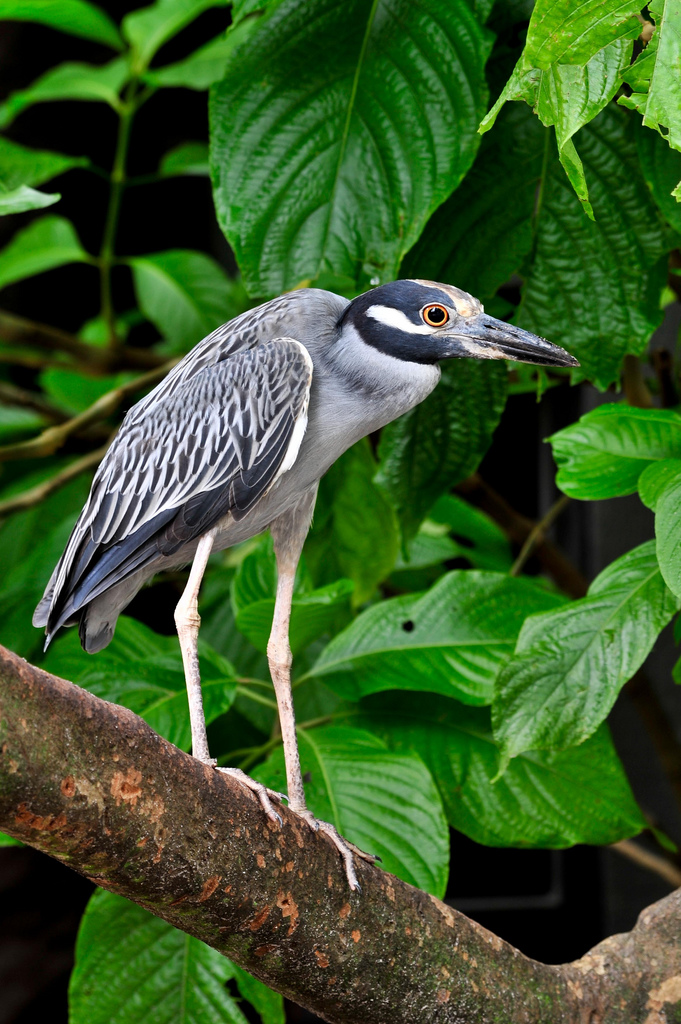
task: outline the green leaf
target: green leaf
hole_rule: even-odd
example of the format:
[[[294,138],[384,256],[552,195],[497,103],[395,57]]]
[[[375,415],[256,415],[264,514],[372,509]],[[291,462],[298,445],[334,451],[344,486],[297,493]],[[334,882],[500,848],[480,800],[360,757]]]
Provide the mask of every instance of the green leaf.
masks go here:
[[[641,479],[641,497],[645,504],[655,510],[655,529],[657,558],[662,576],[668,587],[677,597],[681,596],[681,459],[670,459],[650,466]]]
[[[459,549],[458,555],[465,557],[477,568],[506,572],[512,567],[513,559],[508,538],[498,525],[486,514],[455,495],[442,495],[430,511],[429,518],[436,523],[448,525]]]
[[[581,417],[579,421],[549,437],[559,470],[555,481],[563,492],[574,498],[589,500],[607,498],[629,494],[636,490],[641,473],[654,462],[672,457],[681,457],[681,417],[669,410],[641,409],[621,403],[602,405]]]
[[[489,846],[560,848],[579,843],[606,845],[640,832],[648,826],[635,800],[605,724],[581,746],[558,752],[529,751],[514,759],[502,777],[498,780],[499,752],[493,737],[488,709],[468,707],[443,697],[392,693],[363,700],[356,723],[378,734],[395,750],[414,750],[428,766],[438,787],[450,825],[477,842]]]
[[[656,132],[646,131],[641,126],[635,133],[637,149],[643,175],[651,191],[656,204],[666,220],[676,232],[681,233],[681,208],[673,193],[681,180],[681,153],[669,146],[661,135]]]
[[[331,0],[279,0],[271,5],[232,55],[223,80],[211,93],[211,157],[217,213],[251,293],[267,296],[327,273],[353,281],[358,289],[395,278],[402,258],[418,237],[428,217],[462,180],[477,150],[476,128],[487,98],[484,70],[492,39],[465,0],[429,0],[407,7],[399,0],[351,0],[343,5]]]
[[[269,533],[264,535],[251,552],[241,562],[234,577],[231,593],[237,628],[260,652],[266,652],[272,625],[277,582],[277,572],[272,539]],[[337,580],[322,588],[314,590],[303,558],[299,564],[294,585],[289,636],[291,650],[295,656],[316,639],[327,633],[334,635],[349,622],[351,615],[351,599],[354,589],[352,581],[345,579]]]
[[[580,132],[580,150],[597,222],[588,222],[554,155],[549,152],[537,220],[536,249],[531,263],[524,271],[526,282],[517,319],[518,325],[566,347],[580,360],[581,368],[573,371],[572,380],[588,379],[603,390],[616,380],[625,354],[641,355],[661,318],[659,295],[666,276],[668,235],[640,172],[635,145],[624,113],[612,105]]]
[[[227,71],[229,60],[235,48],[243,43],[256,25],[256,19],[249,19],[232,27],[227,36],[221,35],[196,51],[183,60],[160,69],[147,72],[145,79],[155,85],[163,87],[183,87],[199,90],[208,89],[212,84],[221,80]]]
[[[580,743],[595,732],[611,709],[620,690],[643,663],[660,632],[680,605],[664,582],[657,561],[653,540],[632,550],[608,566],[591,584],[587,597],[558,610],[529,618],[523,627],[514,656],[503,668],[496,682],[493,715],[495,734],[507,758],[531,749],[563,749]]]
[[[622,76],[634,90],[630,97],[624,96],[618,101],[623,105],[639,111],[643,118],[643,125],[656,130],[675,150],[681,150],[681,81],[678,70],[681,65],[681,11],[678,5],[670,0],[659,0],[648,7],[655,22],[655,30],[651,40],[630,68]],[[681,195],[676,191],[677,199],[681,199]]]
[[[384,601],[367,609],[347,628],[328,644],[308,675],[321,678],[345,699],[356,700],[369,693],[391,689],[417,690],[443,694],[476,705],[491,703],[494,680],[501,666],[511,655],[526,616],[562,605],[563,598],[542,589],[527,579],[473,570],[454,570],[443,577],[425,594],[403,596]]]
[[[51,367],[40,374],[40,386],[52,402],[65,411],[74,414],[82,412],[105,394],[117,387],[134,379],[136,375],[134,372],[123,372],[112,376],[100,377],[87,377],[82,372],[58,367]]]
[[[0,0],[0,20],[30,21],[46,25],[61,31],[107,45],[119,51],[123,44],[115,24],[101,8],[84,0]]]
[[[315,583],[321,586],[345,577],[355,583],[353,602],[357,607],[371,597],[377,584],[388,577],[395,563],[399,547],[399,536],[396,517],[391,504],[373,481],[376,467],[367,439],[363,439],[346,452],[330,469],[321,481],[312,527],[304,548],[306,560]]]
[[[302,770],[306,778],[306,795],[309,807],[318,818],[332,823],[342,835],[365,851],[381,855],[384,869],[440,898],[445,894],[449,857],[449,837],[441,802],[432,777],[420,758],[410,753],[391,753],[380,739],[365,731],[341,726],[298,730]],[[285,791],[286,774],[282,748],[278,748],[254,773],[258,780],[280,791]]]
[[[638,482],[639,495],[644,505],[655,512],[658,502],[668,486],[675,483],[678,474],[681,469],[681,459],[665,459],[661,461],[652,463],[642,472]]]
[[[90,161],[84,157],[74,157],[55,152],[29,149],[0,135],[0,184],[9,191],[16,189],[23,185],[30,186],[37,186],[75,167],[86,167]]]
[[[239,282],[229,279],[217,262],[201,252],[177,249],[149,255],[130,258],[128,262],[132,269],[138,302],[145,315],[157,328],[169,344],[169,353],[187,351],[216,328],[243,311],[242,296]]]
[[[124,615],[118,621],[114,637],[108,647],[93,658],[82,652],[76,630],[72,630],[57,639],[49,649],[44,664],[46,670],[69,679],[103,699],[123,705],[142,717],[155,731],[182,749],[190,750],[191,737],[184,672],[177,638],[160,636],[142,624]],[[237,685],[233,666],[205,644],[200,642],[200,660],[203,702],[207,725],[230,708],[234,699]]]
[[[119,57],[107,64],[99,66],[73,62],[60,65],[50,70],[25,89],[12,93],[0,107],[0,128],[6,128],[20,112],[36,103],[61,100],[104,102],[120,113],[119,92],[130,75],[127,57]]]
[[[420,405],[383,428],[379,448],[379,471],[375,481],[388,493],[398,513],[404,538],[413,538],[421,521],[437,498],[474,472],[487,449],[504,407],[506,398],[507,374],[505,362],[462,360],[449,360],[442,368],[442,378],[436,389]]]
[[[66,219],[55,216],[46,216],[33,222],[16,233],[8,244],[0,253],[0,288],[23,279],[66,264],[77,262],[91,262],[91,258],[81,246],[72,224]]]
[[[161,177],[167,177],[187,175],[209,176],[208,157],[208,147],[206,142],[188,142],[179,145],[165,154],[159,165],[158,172]]]
[[[24,845],[18,840],[14,838],[3,833],[0,833],[0,848],[7,847],[13,847],[15,846],[20,847]]]
[[[10,191],[3,191],[0,185],[0,216],[24,212],[31,210],[45,208],[52,205],[61,199],[61,194],[57,193],[47,194],[23,185]]]
[[[31,624],[33,612],[42,596],[53,569],[60,557],[89,489],[89,478],[85,475],[73,481],[34,508],[16,513],[5,520],[0,527],[0,619],[3,639],[16,653],[31,660],[39,659],[45,636]],[[41,468],[22,480],[20,490],[33,486],[55,473],[51,466]]]
[[[493,132],[484,137],[476,161],[462,183],[445,204],[435,211],[418,241],[405,258],[400,276],[452,282],[484,300],[490,299],[518,268],[532,245],[532,214],[535,207],[537,188],[541,176],[544,132],[527,107],[513,104],[504,110]]]
[[[134,50],[133,66],[136,73],[142,73],[160,47],[206,10],[213,7],[227,5],[228,0],[158,0],[153,4],[126,15],[122,22],[123,34]]]
[[[92,896],[81,922],[76,948],[76,962],[69,985],[70,1024],[232,1024],[247,1024],[247,1019],[225,984],[233,978],[244,997],[258,1006],[264,1024],[284,1024],[283,999],[249,976],[220,953],[116,894],[99,890]]]
[[[26,436],[45,426],[45,420],[39,414],[28,409],[0,405],[0,443],[6,444]]]

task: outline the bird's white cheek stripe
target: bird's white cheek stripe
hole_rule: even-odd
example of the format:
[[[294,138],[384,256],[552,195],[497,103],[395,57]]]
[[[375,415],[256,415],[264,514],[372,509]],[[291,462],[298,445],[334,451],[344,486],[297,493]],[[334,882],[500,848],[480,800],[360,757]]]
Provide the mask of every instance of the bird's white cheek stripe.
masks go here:
[[[504,352],[495,346],[488,344],[478,343],[472,340],[459,336],[458,340],[467,353],[473,357],[485,359],[504,359],[509,357]]]
[[[434,333],[432,328],[425,325],[416,325],[401,311],[394,308],[382,305],[373,305],[367,309],[367,315],[385,325],[397,329],[404,332],[416,335],[431,335]]]

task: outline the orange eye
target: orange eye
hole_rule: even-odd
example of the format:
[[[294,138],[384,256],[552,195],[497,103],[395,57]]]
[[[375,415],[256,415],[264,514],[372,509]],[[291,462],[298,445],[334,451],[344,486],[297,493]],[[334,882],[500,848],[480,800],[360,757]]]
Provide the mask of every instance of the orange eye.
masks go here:
[[[440,327],[447,323],[449,319],[449,314],[447,310],[444,306],[438,304],[434,304],[423,308],[422,313],[423,320],[430,326]]]

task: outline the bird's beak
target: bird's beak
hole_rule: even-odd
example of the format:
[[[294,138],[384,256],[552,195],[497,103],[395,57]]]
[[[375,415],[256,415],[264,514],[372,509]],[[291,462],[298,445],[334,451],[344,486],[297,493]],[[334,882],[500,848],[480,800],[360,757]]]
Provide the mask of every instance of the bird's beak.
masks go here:
[[[480,359],[507,359],[540,365],[576,367],[580,362],[562,348],[538,336],[492,317],[484,313],[480,313],[457,323],[455,329],[448,333],[447,338],[451,345],[451,351],[445,357],[467,356]]]

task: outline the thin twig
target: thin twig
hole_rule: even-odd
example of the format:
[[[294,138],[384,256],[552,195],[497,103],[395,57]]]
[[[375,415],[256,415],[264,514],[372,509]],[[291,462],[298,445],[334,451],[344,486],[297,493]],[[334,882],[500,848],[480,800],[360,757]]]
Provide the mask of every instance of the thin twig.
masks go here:
[[[62,424],[50,427],[32,439],[0,448],[0,462],[24,458],[38,458],[53,454],[60,449],[70,436],[86,427],[103,420],[116,410],[126,397],[159,382],[177,362],[176,358],[169,361],[162,366],[116,388],[102,396],[86,410]]]
[[[521,550],[510,571],[511,576],[518,576],[536,547],[544,538],[546,533],[570,502],[570,497],[562,494],[541,520],[536,523],[524,543]]]
[[[97,466],[106,453],[110,443],[107,444],[75,461],[51,478],[32,488],[0,502],[0,516],[5,516],[17,511],[24,510],[40,503],[56,491],[83,473]]]
[[[2,405],[34,410],[54,423],[63,423],[70,417],[67,413],[52,404],[39,393],[18,387],[8,382],[0,381],[0,401]]]
[[[663,879],[674,889],[681,887],[681,871],[665,858],[650,852],[631,840],[623,840],[611,845],[612,849],[644,868],[656,874]]]

